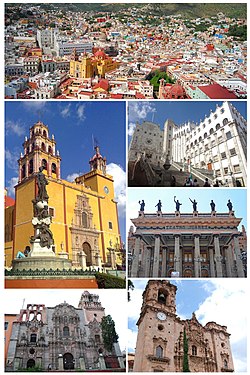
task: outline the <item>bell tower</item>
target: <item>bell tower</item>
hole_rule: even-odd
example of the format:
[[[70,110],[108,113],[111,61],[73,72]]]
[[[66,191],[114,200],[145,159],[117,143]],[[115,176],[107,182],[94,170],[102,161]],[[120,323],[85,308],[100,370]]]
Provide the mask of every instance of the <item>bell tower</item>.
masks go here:
[[[177,287],[166,280],[150,280],[147,285],[143,295],[143,302],[139,319],[137,323],[138,327],[138,331],[133,372],[152,372],[157,371],[162,372],[174,370],[173,364],[170,358],[172,357],[174,348],[174,337],[177,326],[176,325],[177,320],[176,313],[176,295]]]
[[[56,143],[53,135],[49,138],[49,131],[47,126],[40,121],[39,121],[30,128],[29,138],[25,136],[25,140],[23,144],[23,148],[24,152],[21,155],[18,161],[19,167],[19,183],[28,178],[35,175],[39,171],[39,167],[42,166],[44,167],[44,173],[48,176],[56,179],[60,179],[60,166],[61,158],[58,151],[56,153]]]

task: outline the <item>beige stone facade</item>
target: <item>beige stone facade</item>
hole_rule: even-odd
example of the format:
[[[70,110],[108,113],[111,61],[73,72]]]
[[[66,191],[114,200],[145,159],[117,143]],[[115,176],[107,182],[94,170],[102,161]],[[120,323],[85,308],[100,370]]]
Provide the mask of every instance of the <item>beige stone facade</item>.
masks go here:
[[[150,280],[147,285],[143,295],[143,302],[139,319],[137,323],[138,327],[138,332],[133,371],[136,372],[183,372],[184,346],[184,329],[188,343],[188,349],[187,353],[190,372],[233,372],[234,368],[229,339],[230,335],[227,331],[227,327],[218,324],[214,322],[208,322],[204,327],[198,320],[193,312],[192,319],[182,320],[176,314],[176,295],[177,287],[166,280]]]
[[[153,213],[147,213],[139,210],[138,217],[131,220],[134,225],[135,229],[130,229],[128,240],[129,258],[129,276],[134,277],[240,277],[245,277],[245,273],[242,258],[242,243],[246,244],[246,234],[244,228],[242,233],[237,229],[242,219],[236,217],[233,210],[226,213],[219,213],[215,211],[208,213],[202,213],[195,211],[192,213],[182,213],[178,211],[174,213],[164,213],[160,211]]]

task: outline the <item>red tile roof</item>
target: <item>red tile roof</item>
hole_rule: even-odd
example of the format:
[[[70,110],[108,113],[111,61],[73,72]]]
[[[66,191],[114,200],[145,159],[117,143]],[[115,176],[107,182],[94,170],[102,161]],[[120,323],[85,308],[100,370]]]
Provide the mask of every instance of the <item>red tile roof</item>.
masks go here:
[[[210,84],[212,85],[202,86],[198,86],[199,89],[204,93],[211,99],[237,99],[237,96],[231,92],[227,89],[218,84]]]
[[[15,204],[15,200],[9,196],[5,196],[4,198],[5,198],[4,200],[5,208],[12,206],[16,205]]]

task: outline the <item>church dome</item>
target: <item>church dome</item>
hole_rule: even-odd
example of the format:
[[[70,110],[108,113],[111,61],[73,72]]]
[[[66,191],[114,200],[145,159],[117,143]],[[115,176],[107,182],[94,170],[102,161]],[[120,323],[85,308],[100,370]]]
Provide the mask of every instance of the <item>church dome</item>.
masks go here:
[[[169,92],[172,97],[181,97],[185,96],[185,91],[181,85],[179,84],[175,84],[170,88]]]

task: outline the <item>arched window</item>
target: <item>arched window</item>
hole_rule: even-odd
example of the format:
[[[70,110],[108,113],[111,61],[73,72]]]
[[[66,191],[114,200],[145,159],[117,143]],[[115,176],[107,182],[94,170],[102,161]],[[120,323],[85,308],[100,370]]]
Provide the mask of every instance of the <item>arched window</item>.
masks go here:
[[[227,369],[228,367],[228,363],[226,359],[224,361],[224,368]]]
[[[52,163],[51,168],[52,173],[56,173],[57,170],[56,165],[55,163]]]
[[[47,137],[47,133],[44,129],[43,131],[43,136],[46,137]]]
[[[30,335],[30,342],[36,342],[37,340],[37,334],[34,334],[34,333]]]
[[[63,337],[69,337],[69,327],[65,326],[63,329]]]
[[[226,125],[228,123],[228,119],[226,118],[224,119],[223,120],[223,125]]]
[[[42,163],[41,164],[44,168],[47,172],[47,161],[44,159],[42,159]]]
[[[42,142],[41,147],[42,150],[45,151],[46,151],[46,147],[44,142]]]
[[[204,139],[207,138],[207,133],[204,133]]]
[[[156,357],[158,358],[162,358],[163,356],[163,348],[161,346],[157,346],[156,349]]]
[[[159,289],[158,296],[158,302],[164,304],[166,304],[166,293],[164,291],[160,290]]]
[[[26,166],[27,165],[23,164],[21,170],[21,177],[24,178],[25,178],[26,174]]]
[[[88,220],[87,213],[86,212],[82,212],[82,226],[86,228],[88,227]]]
[[[192,347],[192,354],[193,356],[197,356],[197,348],[194,344]]]
[[[32,174],[33,172],[33,160],[32,158],[29,162],[29,174]]]
[[[210,135],[214,133],[214,130],[211,128],[209,132]]]
[[[52,156],[53,153],[53,150],[51,146],[49,146],[48,149],[48,154],[49,152]]]
[[[218,130],[220,128],[220,124],[218,124],[220,123],[216,124],[216,130]]]
[[[33,359],[29,359],[27,362],[27,369],[30,368],[36,367],[35,366],[35,360]]]

